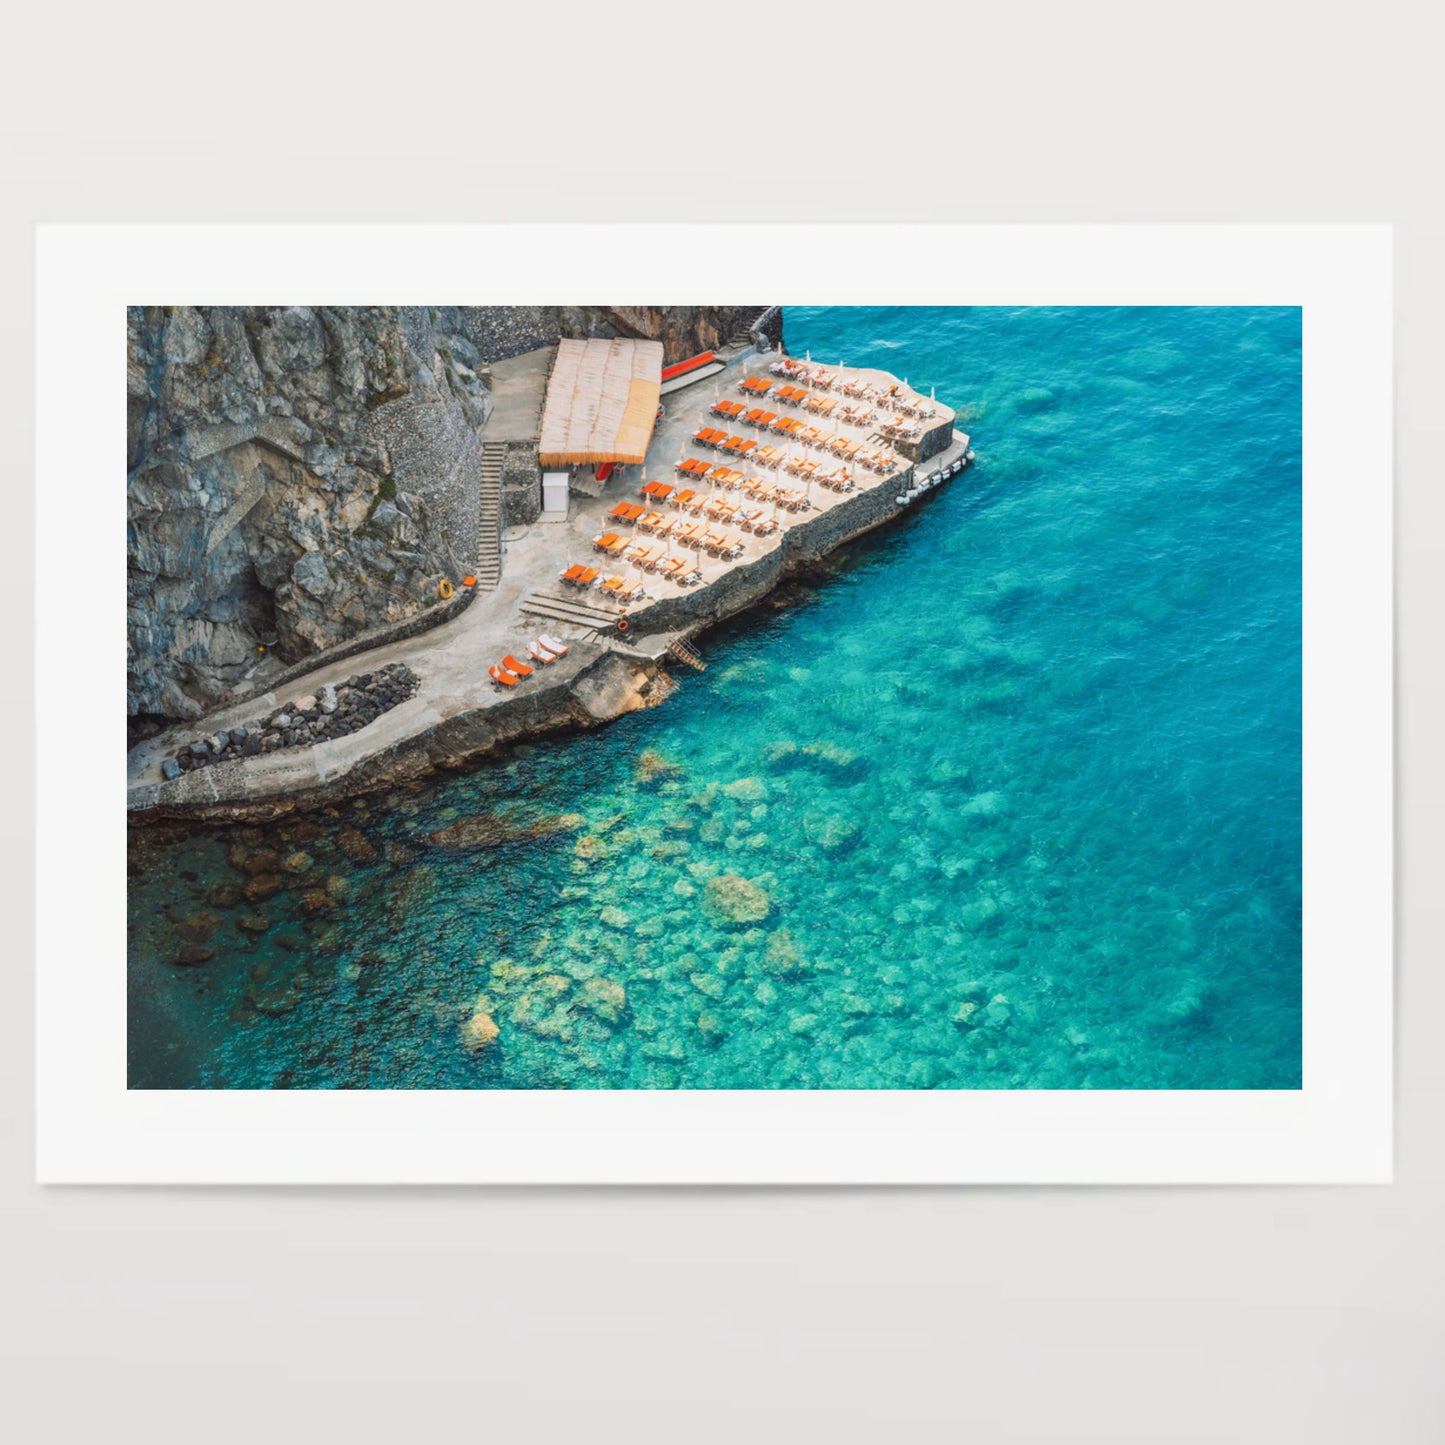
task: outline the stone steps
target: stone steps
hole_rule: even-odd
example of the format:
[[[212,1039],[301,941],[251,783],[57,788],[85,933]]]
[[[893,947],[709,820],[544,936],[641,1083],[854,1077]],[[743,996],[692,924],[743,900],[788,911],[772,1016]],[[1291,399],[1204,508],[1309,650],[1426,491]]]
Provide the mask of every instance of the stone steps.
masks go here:
[[[522,613],[571,623],[594,631],[611,630],[620,614],[596,607],[576,599],[542,592],[531,594],[521,602]]]
[[[476,572],[479,590],[493,590],[499,584],[501,573],[501,476],[506,447],[504,443],[483,443],[482,450]]]

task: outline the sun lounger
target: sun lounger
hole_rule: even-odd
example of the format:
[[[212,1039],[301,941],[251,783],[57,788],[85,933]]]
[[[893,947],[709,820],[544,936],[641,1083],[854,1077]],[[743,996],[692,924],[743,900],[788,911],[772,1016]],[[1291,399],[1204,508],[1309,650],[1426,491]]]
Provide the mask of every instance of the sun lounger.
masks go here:
[[[583,564],[572,564],[559,575],[559,580],[565,583],[576,583],[585,569]]]
[[[668,500],[671,506],[685,509],[697,494],[694,489],[689,488],[678,492]]]
[[[760,376],[752,376],[739,383],[739,391],[760,395],[765,394],[771,389],[773,384]]]
[[[539,635],[538,641],[541,646],[558,657],[565,656],[570,650],[570,646],[549,635]]]
[[[505,687],[515,687],[520,680],[518,676],[497,665],[492,665],[489,669],[489,676],[498,684]]]
[[[503,658],[502,666],[523,679],[533,674],[534,669],[530,666],[519,661],[511,653]]]
[[[655,480],[647,483],[640,489],[641,494],[660,500],[664,500],[675,490],[674,485]]]
[[[556,657],[535,641],[528,644],[528,654],[537,664],[545,666],[555,661]]]
[[[593,544],[596,549],[616,556],[629,545],[629,539],[617,533],[605,533],[593,539]]]

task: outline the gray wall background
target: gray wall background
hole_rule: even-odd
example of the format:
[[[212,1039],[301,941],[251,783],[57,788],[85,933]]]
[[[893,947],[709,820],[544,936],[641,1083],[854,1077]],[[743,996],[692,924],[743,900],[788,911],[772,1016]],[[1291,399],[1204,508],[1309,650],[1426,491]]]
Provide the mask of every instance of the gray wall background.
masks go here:
[[[537,77],[577,77],[593,156],[638,134],[631,80],[677,74],[719,36],[707,9],[617,25],[618,11],[444,7],[345,24],[289,6],[279,29],[206,12],[28,11],[23,62],[0,88],[0,324],[11,546],[1,576],[12,701],[2,710],[12,801],[0,814],[8,943],[0,1002],[0,1397],[10,1437],[27,1442],[471,1439],[1192,1442],[1424,1445],[1445,1440],[1445,1096],[1440,612],[1444,587],[1445,204],[1438,179],[1440,14],[1384,0],[1366,11],[1227,0],[1208,8],[1112,4],[889,12],[769,15],[767,44],[844,77],[912,34],[925,65],[903,71],[908,103],[845,129],[850,164],[812,196],[760,189],[748,209],[758,219],[1392,220],[1398,224],[1399,902],[1398,1182],[1390,1188],[801,1191],[44,1190],[33,1186],[28,648],[34,602],[26,555],[33,399],[30,225],[36,220],[737,219],[706,179],[714,150],[767,110],[727,106],[706,133],[660,125],[648,133],[649,161],[625,172],[579,161],[565,87]],[[323,55],[288,105],[262,103],[280,35],[289,61]],[[448,98],[408,113],[402,78],[432,76]],[[442,55],[517,57],[463,69],[464,86],[438,73]],[[605,33],[628,47],[610,68],[597,50]],[[810,105],[806,87],[776,97],[785,112]],[[603,103],[584,80],[606,74],[614,102]]]

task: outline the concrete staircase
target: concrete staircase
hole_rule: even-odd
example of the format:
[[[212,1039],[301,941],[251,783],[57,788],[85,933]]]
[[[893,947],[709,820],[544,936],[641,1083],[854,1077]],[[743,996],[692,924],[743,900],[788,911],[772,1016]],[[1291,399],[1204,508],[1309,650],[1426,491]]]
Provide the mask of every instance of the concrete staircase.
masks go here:
[[[501,572],[501,477],[506,448],[505,443],[482,443],[480,498],[476,568],[479,590],[494,590],[499,583]]]

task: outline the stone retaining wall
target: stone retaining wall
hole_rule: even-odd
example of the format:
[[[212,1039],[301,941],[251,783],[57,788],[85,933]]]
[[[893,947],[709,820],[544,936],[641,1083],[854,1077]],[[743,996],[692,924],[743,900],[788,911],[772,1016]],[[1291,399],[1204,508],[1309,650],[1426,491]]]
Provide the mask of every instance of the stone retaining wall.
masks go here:
[[[952,443],[954,432],[954,415],[950,412],[948,419],[939,422],[923,433],[917,442],[908,447],[899,447],[900,453],[908,456],[915,462],[925,461],[947,450]]]
[[[505,527],[535,523],[540,516],[541,504],[540,464],[537,443],[514,440],[508,443],[501,474],[501,525]]]

